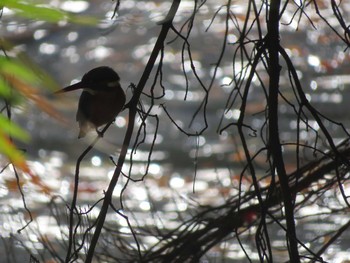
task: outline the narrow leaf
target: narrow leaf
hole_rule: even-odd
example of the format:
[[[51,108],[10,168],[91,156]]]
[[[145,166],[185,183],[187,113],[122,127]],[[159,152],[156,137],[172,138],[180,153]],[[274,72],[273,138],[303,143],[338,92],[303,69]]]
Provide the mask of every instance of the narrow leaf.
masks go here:
[[[1,114],[0,117],[0,132],[7,134],[7,135],[20,140],[24,142],[28,142],[30,138],[30,137],[26,131],[25,131],[19,126]]]
[[[44,6],[41,6],[30,3],[30,4],[26,3],[16,0],[1,0],[1,5],[6,7],[14,11],[18,15],[23,17],[37,20],[41,20],[49,22],[53,22],[53,23],[67,20],[69,22],[78,23],[76,24],[94,25],[99,21],[93,17],[81,16],[76,16],[64,11]]]

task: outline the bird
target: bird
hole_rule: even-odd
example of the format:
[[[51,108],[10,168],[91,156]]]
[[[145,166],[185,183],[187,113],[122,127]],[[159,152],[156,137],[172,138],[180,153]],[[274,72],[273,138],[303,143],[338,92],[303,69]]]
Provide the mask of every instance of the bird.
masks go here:
[[[83,138],[91,130],[95,129],[98,135],[102,136],[98,129],[102,125],[109,123],[115,120],[116,116],[121,112],[125,105],[126,97],[124,92],[120,84],[120,77],[112,68],[105,66],[99,66],[85,73],[80,81],[55,92],[56,94],[63,93],[79,89],[83,90],[80,97],[76,116],[76,120],[79,124],[79,133],[78,138]]]

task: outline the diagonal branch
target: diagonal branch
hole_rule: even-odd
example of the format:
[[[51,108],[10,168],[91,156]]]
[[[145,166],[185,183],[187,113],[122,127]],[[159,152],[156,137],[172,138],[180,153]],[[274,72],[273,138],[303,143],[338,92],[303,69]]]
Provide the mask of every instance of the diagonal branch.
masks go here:
[[[162,23],[162,27],[158,38],[145,69],[145,70],[137,86],[134,94],[131,100],[128,104],[129,112],[129,121],[121,152],[118,160],[117,165],[107,190],[105,196],[99,216],[98,215],[95,231],[92,238],[85,262],[92,262],[95,249],[104,224],[108,209],[111,202],[114,189],[119,179],[120,173],[126,157],[128,148],[129,147],[134,128],[134,124],[137,111],[137,105],[143,90],[160,52],[163,49],[165,40],[169,30],[172,26],[172,22],[180,4],[181,0],[173,0],[172,5],[166,17]],[[141,261],[141,255],[139,249],[139,256]]]

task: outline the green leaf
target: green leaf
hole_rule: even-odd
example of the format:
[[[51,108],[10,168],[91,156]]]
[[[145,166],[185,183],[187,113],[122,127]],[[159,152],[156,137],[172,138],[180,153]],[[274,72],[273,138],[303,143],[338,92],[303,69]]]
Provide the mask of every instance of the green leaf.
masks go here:
[[[7,99],[11,98],[12,97],[12,93],[11,88],[3,78],[0,78],[0,97]]]
[[[98,22],[96,18],[91,17],[75,16],[61,10],[56,9],[43,6],[36,5],[32,3],[26,3],[21,1],[15,0],[1,0],[1,5],[6,7],[12,10],[17,14],[23,17],[38,20],[43,20],[49,22],[53,22],[53,23],[67,20],[67,21],[80,24],[94,25]]]
[[[20,127],[1,114],[0,117],[0,131],[3,133],[7,134],[7,135],[20,140],[24,142],[28,142],[30,138],[29,134]]]
[[[22,82],[36,83],[39,81],[38,77],[27,67],[19,61],[13,59],[9,59],[4,57],[0,57],[0,74],[3,75],[15,75],[17,79],[21,79]]]
[[[96,25],[99,21],[99,20],[95,18],[90,16],[72,15],[69,14],[68,17],[68,21],[72,23],[78,24],[89,25]]]

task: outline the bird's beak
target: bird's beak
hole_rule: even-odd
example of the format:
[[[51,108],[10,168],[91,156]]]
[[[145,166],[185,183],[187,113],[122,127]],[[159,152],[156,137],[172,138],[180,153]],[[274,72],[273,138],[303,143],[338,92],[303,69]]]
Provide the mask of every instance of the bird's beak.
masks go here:
[[[73,84],[62,89],[55,92],[55,94],[59,94],[75,90],[79,89],[83,89],[84,87],[82,83],[83,82],[80,82]]]

